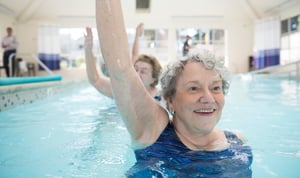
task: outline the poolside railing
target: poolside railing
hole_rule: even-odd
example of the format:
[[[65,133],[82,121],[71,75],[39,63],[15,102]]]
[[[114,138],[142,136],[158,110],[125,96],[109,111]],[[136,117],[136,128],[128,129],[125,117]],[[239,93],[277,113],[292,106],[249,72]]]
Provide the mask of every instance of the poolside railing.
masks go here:
[[[251,74],[271,73],[287,73],[290,78],[295,75],[292,74],[296,73],[295,74],[297,81],[300,81],[300,60],[298,60],[284,65],[280,65],[272,66],[257,70],[249,72]]]
[[[18,55],[24,57],[24,56],[26,57],[30,57],[36,61],[49,75],[53,75],[54,73],[40,60],[37,55],[30,53],[18,53]]]

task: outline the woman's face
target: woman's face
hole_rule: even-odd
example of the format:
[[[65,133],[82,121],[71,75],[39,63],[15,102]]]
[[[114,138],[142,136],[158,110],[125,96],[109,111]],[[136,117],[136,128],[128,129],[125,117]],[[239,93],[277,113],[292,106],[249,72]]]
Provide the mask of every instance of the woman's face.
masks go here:
[[[153,69],[151,65],[152,64],[146,63],[148,62],[139,61],[135,63],[134,67],[139,76],[144,84],[144,85],[146,88],[150,88],[150,85],[156,80],[152,77],[152,73]]]
[[[224,95],[222,91],[222,81],[220,77],[215,70],[206,70],[202,63],[196,62],[189,62],[185,65],[181,75],[177,78],[176,85],[176,92],[169,103],[170,109],[173,109],[175,111],[174,120],[177,123],[176,128],[180,127],[188,132],[199,133],[205,134],[211,131],[219,121],[225,101],[224,99]]]

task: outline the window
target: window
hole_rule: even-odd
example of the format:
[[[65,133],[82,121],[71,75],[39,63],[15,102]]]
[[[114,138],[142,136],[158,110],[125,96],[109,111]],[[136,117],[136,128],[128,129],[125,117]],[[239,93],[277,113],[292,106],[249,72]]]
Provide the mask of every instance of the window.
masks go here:
[[[136,0],[136,11],[139,12],[150,12],[150,0]]]
[[[299,16],[294,16],[296,17],[293,17],[289,20],[292,22],[290,23],[291,25],[290,26],[291,32],[298,31],[299,29]]]
[[[289,30],[288,19],[281,21],[281,34],[284,34],[289,32]]]
[[[160,61],[162,65],[167,62],[168,58],[168,30],[164,29],[144,29],[140,37],[139,38],[139,53],[142,54],[142,53],[147,54],[154,55]],[[130,51],[132,48],[135,35],[135,29],[131,28],[132,29],[127,29],[129,43]]]
[[[177,30],[177,55],[180,56],[182,55],[182,50],[186,35],[188,35],[192,38],[190,42],[190,45],[195,48],[206,49],[213,51],[219,56],[225,56],[225,31],[222,29],[201,29],[187,28],[185,29],[181,29]]]
[[[84,53],[83,44],[84,46],[84,38],[83,34],[85,33],[85,29],[83,28],[60,28],[59,32],[60,44],[60,52],[61,60],[60,64],[61,68],[76,68],[83,67],[85,66]],[[96,29],[92,29],[94,43],[93,41],[94,53],[97,56],[99,56],[99,44],[98,37]]]
[[[300,32],[299,21],[300,17],[299,15],[281,21],[281,39],[280,58],[280,64],[282,65],[299,60],[300,58]]]
[[[82,28],[62,28],[59,30],[60,40],[60,50],[61,62],[60,64],[61,68],[72,68],[85,67],[84,52],[83,46],[84,44],[84,39],[83,35],[86,29]],[[141,53],[153,55],[163,64],[167,62],[168,56],[167,57],[168,51],[168,31],[165,29],[144,29],[139,39],[139,54],[143,54]],[[97,31],[94,27],[92,30],[93,34],[93,51],[99,62],[102,62],[102,56],[99,43]],[[127,31],[129,47],[130,53],[133,47],[133,43],[135,36],[135,28],[128,28]]]

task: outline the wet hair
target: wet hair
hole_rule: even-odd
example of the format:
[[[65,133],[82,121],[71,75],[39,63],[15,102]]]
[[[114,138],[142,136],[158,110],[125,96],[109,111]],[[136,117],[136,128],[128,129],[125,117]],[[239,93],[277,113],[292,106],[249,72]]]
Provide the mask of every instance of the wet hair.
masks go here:
[[[143,62],[145,62],[151,65],[152,67],[152,77],[155,79],[153,83],[150,84],[151,87],[155,87],[158,84],[160,75],[162,70],[162,68],[159,62],[155,57],[150,55],[142,54],[143,55],[139,55],[137,60],[134,62],[136,63],[140,61]]]
[[[227,94],[229,87],[229,80],[230,74],[226,67],[224,65],[224,58],[220,58],[216,57],[213,53],[207,50],[192,49],[189,53],[188,55],[181,59],[173,62],[167,65],[164,69],[161,75],[160,82],[161,82],[162,94],[165,100],[168,101],[175,95],[176,91],[176,82],[178,78],[181,74],[183,70],[185,65],[189,62],[198,62],[203,64],[205,68],[211,70],[215,70],[219,75],[222,80],[222,88],[223,94]]]

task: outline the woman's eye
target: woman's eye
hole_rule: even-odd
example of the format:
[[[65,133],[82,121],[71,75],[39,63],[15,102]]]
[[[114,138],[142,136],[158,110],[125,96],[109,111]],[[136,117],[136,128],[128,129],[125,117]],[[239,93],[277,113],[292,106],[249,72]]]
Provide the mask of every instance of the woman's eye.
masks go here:
[[[219,86],[215,86],[214,88],[213,86],[213,91],[220,91],[221,89],[221,87]]]
[[[196,87],[190,87],[189,90],[192,91],[197,91],[198,88]]]

